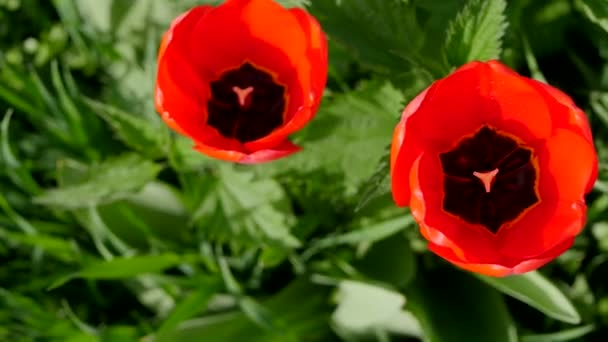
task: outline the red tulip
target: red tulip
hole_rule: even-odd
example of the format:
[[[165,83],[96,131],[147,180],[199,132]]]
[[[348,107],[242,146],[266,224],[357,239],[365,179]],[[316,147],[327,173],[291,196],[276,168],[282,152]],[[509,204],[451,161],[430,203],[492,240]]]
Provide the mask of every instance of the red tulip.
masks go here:
[[[522,273],[537,269],[566,251],[585,224],[586,208],[583,196],[590,191],[597,177],[598,163],[587,118],[568,96],[553,87],[519,75],[497,61],[469,63],[445,78],[437,81],[415,98],[405,109],[394,134],[391,153],[392,194],[398,206],[409,206],[431,251],[454,264],[468,270],[494,276]]]
[[[301,149],[287,139],[288,135],[302,128],[313,118],[321,100],[327,77],[327,40],[317,21],[302,9],[286,9],[270,0],[228,0],[220,6],[197,6],[175,19],[162,41],[159,52],[155,101],[157,110],[169,126],[192,139],[197,150],[214,158],[243,163],[257,163],[284,157]]]

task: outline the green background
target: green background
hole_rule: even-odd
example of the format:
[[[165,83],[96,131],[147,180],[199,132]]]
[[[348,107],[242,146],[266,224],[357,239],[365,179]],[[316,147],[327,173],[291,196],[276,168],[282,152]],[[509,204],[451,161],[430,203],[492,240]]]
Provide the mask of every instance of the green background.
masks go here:
[[[194,5],[213,2],[201,0],[0,0],[0,329],[0,341],[434,341],[511,341],[534,342],[565,341],[606,341],[608,331],[608,0],[347,0],[281,1],[285,6],[305,6],[320,21],[330,40],[329,83],[317,117],[292,139],[305,149],[294,156],[267,164],[246,166],[212,160],[191,150],[191,141],[170,132],[153,109],[153,89],[159,40],[173,18]],[[543,80],[567,92],[589,116],[600,160],[600,177],[588,199],[588,225],[570,250],[537,272],[511,278],[487,278],[460,271],[428,252],[408,211],[394,206],[388,184],[388,147],[402,108],[424,87],[468,61],[498,58],[524,75]]]

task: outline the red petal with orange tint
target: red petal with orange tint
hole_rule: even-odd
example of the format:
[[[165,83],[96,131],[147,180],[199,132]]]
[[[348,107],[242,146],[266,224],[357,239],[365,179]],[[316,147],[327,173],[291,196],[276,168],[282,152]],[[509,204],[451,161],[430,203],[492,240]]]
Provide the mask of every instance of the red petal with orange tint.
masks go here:
[[[300,151],[301,148],[287,140],[271,149],[258,150],[252,153],[245,153],[237,149],[233,150],[225,149],[221,149],[199,143],[195,147],[196,150],[213,158],[247,164],[261,163],[278,159]]]
[[[544,99],[539,93],[536,88],[532,86],[528,80],[518,75],[498,62],[491,60],[488,64],[492,71],[490,74],[490,90],[488,95],[498,107],[500,118],[500,122],[497,126],[502,130],[514,134],[524,141],[531,141],[548,138],[551,134],[552,130],[551,114],[548,106]]]
[[[215,158],[243,163],[256,163],[275,159],[297,152],[299,148],[286,140],[289,134],[302,128],[314,115],[320,102],[327,78],[327,41],[317,21],[302,9],[285,9],[272,0],[228,0],[216,7],[208,6],[196,7],[175,19],[162,41],[159,50],[159,61],[155,101],[157,109],[167,124],[180,133],[187,135],[195,141],[199,151]],[[281,125],[256,141],[239,140],[229,135],[225,127],[218,128],[207,123],[207,105],[211,96],[210,83],[218,80],[229,71],[234,71],[240,67],[247,63],[273,78],[273,82],[285,88],[284,103],[286,107]]]
[[[493,104],[484,96],[489,90],[489,67],[483,63],[474,62],[469,65],[457,70],[450,76],[436,82],[429,88],[425,100],[421,105],[416,114],[410,118],[412,130],[416,132],[424,139],[432,143],[440,149],[448,149],[458,140],[464,136],[472,134],[485,124],[494,124],[499,118],[499,113],[491,105]]]
[[[416,112],[425,98],[428,90],[428,88],[418,95],[407,105],[402,114],[401,119],[394,132],[391,146],[390,163],[390,168],[393,198],[396,204],[400,206],[405,206],[409,204],[411,194],[409,182],[410,174],[414,161],[419,157],[423,150],[420,144],[420,139],[416,133],[407,129],[408,121],[409,117]]]
[[[581,231],[584,225],[585,221],[586,208],[583,202],[574,202],[556,201],[545,200],[526,213],[521,219],[513,224],[513,226],[506,229],[500,234],[501,253],[510,257],[530,258],[538,256],[560,244],[564,241],[571,239]]]
[[[598,163],[597,156],[593,147],[584,137],[570,130],[560,129],[556,130],[554,136],[547,140],[545,150],[537,152],[539,156],[539,165],[541,172],[539,176],[539,189],[541,197],[548,200],[577,201],[583,200],[583,195],[588,191],[588,184],[594,182]]]
[[[586,213],[583,195],[590,190],[597,177],[598,163],[588,123],[584,114],[567,95],[554,88],[520,76],[497,61],[485,63],[471,62],[447,77],[434,83],[420,96],[425,99],[405,109],[402,120],[395,128],[391,150],[391,170],[393,198],[398,206],[409,205],[413,216],[419,224],[421,233],[429,242],[429,249],[454,264],[470,271],[493,276],[502,276],[527,272],[541,267],[568,249],[584,226]],[[532,151],[526,165],[533,165],[537,173],[535,178],[528,173],[529,181],[514,177],[513,183],[503,183],[497,190],[512,193],[523,186],[535,186],[526,190],[538,198],[518,216],[514,215],[495,229],[478,224],[469,224],[459,217],[443,210],[445,194],[443,168],[438,154],[453,150],[458,142],[479,131],[483,126],[511,138],[517,151],[526,150]],[[449,175],[466,181],[468,172],[487,172],[496,165],[490,156],[477,156],[473,154],[463,155],[459,173]],[[502,158],[510,156],[516,163],[524,163],[523,154],[516,156],[512,153]],[[480,196],[479,201],[496,201],[497,192],[490,197]],[[502,176],[510,177],[524,169],[517,167]],[[476,188],[453,188],[459,191],[480,191]],[[485,187],[488,194],[493,188]]]
[[[454,216],[446,213],[442,210],[443,189],[440,164],[437,155],[425,153],[413,164],[410,179],[411,193],[410,206],[412,214],[420,226],[422,233],[433,243],[450,249],[458,253],[461,259],[471,262],[496,263],[503,259],[498,250],[493,234],[483,228],[469,224]]]

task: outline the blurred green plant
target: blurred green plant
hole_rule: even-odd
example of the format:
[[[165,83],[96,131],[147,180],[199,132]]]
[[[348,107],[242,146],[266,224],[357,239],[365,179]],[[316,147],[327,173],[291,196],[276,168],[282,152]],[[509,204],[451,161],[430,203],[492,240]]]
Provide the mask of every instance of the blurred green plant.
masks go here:
[[[319,19],[330,39],[330,70],[325,99],[314,121],[294,138],[305,150],[287,159],[256,166],[233,165],[208,159],[192,150],[191,142],[168,131],[155,113],[152,98],[159,38],[174,17],[194,5],[221,3],[207,0],[156,1],[152,0],[0,0],[0,170],[0,341],[416,341],[594,341],[608,334],[608,3],[604,0],[434,0],[354,0],[280,1],[287,6],[304,6]],[[519,71],[568,91],[589,115],[600,159],[600,178],[589,198],[588,227],[569,251],[539,272],[502,279],[478,277],[456,270],[427,252],[410,215],[392,204],[388,183],[388,149],[394,126],[404,105],[434,80],[472,59],[500,58]]]

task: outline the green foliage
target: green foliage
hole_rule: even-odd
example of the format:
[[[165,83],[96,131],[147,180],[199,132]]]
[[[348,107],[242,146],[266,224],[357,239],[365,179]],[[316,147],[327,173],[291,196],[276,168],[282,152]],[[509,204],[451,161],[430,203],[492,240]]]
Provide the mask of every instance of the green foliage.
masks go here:
[[[594,23],[601,27],[604,31],[608,32],[608,2],[601,0],[575,0],[575,7],[577,8]]]
[[[450,24],[448,28],[444,52],[449,65],[457,67],[470,61],[479,60],[483,61],[499,58],[501,52],[502,40],[506,27],[506,20],[504,12],[506,7],[506,0],[490,0],[486,1],[478,0],[469,0],[465,7],[459,12],[457,16]]]
[[[534,271],[526,274],[499,279],[480,276],[482,280],[499,290],[524,302],[540,310],[549,316],[569,323],[576,324],[580,322],[580,317],[576,310],[565,296],[549,281]]]
[[[52,0],[0,0],[0,147],[0,341],[244,341],[265,342],[316,341],[593,341],[605,339],[608,325],[608,55],[607,2],[603,0],[312,0],[279,0],[284,6],[305,8],[317,18],[330,39],[329,83],[316,117],[302,130],[289,138],[304,150],[287,158],[260,165],[234,165],[213,160],[194,151],[192,141],[169,131],[155,111],[153,98],[158,43],[173,18],[196,5],[218,5],[222,0]],[[600,178],[587,200],[589,225],[570,250],[539,271],[506,278],[476,277],[455,269],[428,252],[411,215],[391,201],[389,176],[389,149],[394,128],[406,103],[432,82],[469,61],[499,58],[520,72],[563,89],[588,113],[600,159]]]
[[[432,342],[453,341],[500,341],[513,342],[518,340],[515,326],[499,293],[466,274],[457,274],[456,272],[443,270],[443,272],[434,272],[418,280],[418,284],[407,297],[411,300],[408,305],[420,321],[424,332],[427,339]],[[450,280],[449,284],[444,283],[447,276]]]
[[[83,181],[55,189],[48,190],[33,199],[36,203],[63,208],[84,208],[103,203],[107,203],[121,199],[134,192],[139,190],[150,181],[154,180],[161,169],[160,166],[135,154],[127,154],[94,166],[89,170]]]

